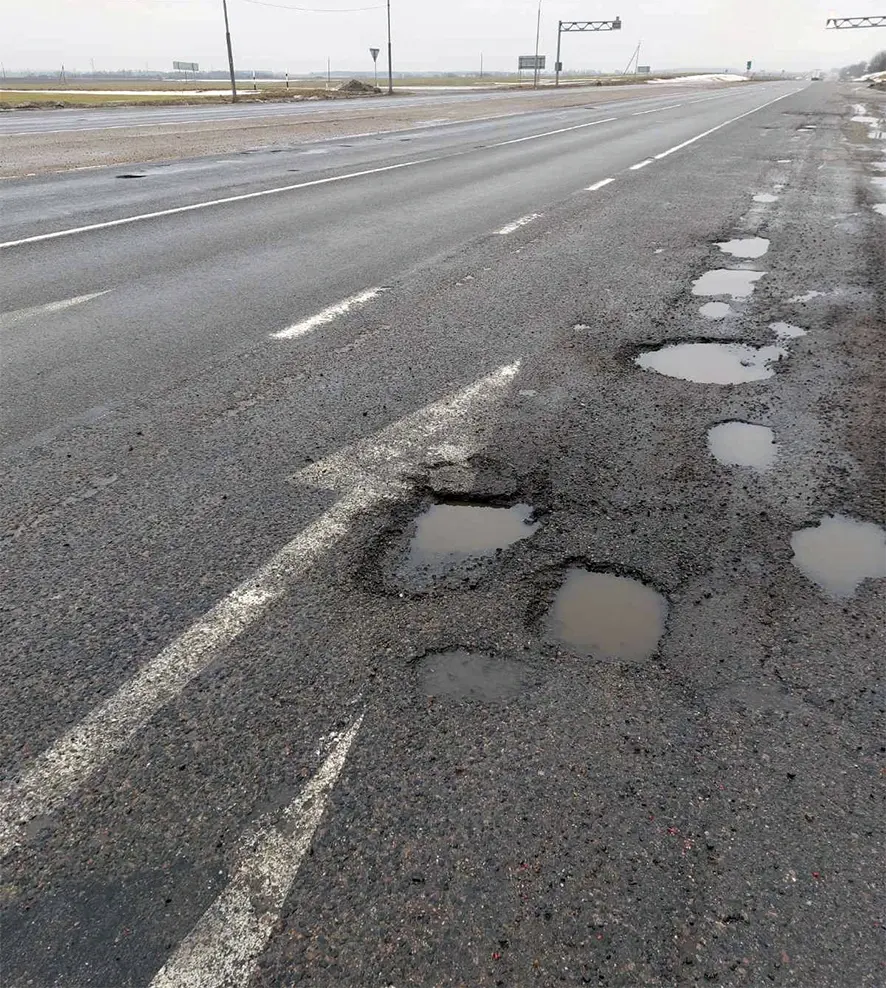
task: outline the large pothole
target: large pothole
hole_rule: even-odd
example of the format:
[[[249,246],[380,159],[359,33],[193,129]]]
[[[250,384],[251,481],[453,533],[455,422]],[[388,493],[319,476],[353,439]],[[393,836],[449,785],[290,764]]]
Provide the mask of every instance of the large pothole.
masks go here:
[[[684,342],[672,344],[643,352],[635,358],[635,363],[644,370],[654,371],[666,376],[697,383],[725,385],[748,383],[768,379],[774,375],[773,364],[789,355],[785,349],[775,346],[756,347],[746,344],[731,342]]]
[[[794,532],[791,543],[794,554],[792,562],[808,579],[814,583],[829,597],[836,600],[842,600],[852,596],[865,579],[886,578],[886,532],[876,524],[861,521],[842,515],[824,516],[817,526]]]
[[[771,469],[777,460],[778,449],[773,432],[770,428],[739,421],[731,421],[718,424],[708,431],[708,447],[714,458],[724,465],[751,468],[762,472]]]

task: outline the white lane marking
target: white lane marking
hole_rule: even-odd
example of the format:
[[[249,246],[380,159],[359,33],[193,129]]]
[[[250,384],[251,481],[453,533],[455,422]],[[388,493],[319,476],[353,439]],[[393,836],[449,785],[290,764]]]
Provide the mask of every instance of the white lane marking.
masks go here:
[[[598,120],[558,129],[538,134],[487,145],[487,149],[493,149],[548,137],[596,126],[606,123],[618,120],[619,118],[612,117]]]
[[[327,308],[303,321],[292,325],[280,331],[270,334],[273,339],[291,339],[306,335],[315,329],[331,323],[337,318],[356,308],[360,308],[376,298],[385,290],[381,288],[371,288]]]
[[[53,813],[99,768],[108,763],[162,707],[176,698],[188,684],[216,659],[220,651],[251,626],[276,602],[284,597],[293,581],[310,570],[324,552],[332,547],[361,513],[387,499],[399,497],[404,489],[403,475],[417,456],[424,455],[430,443],[444,441],[480,402],[490,402],[511,382],[520,367],[518,363],[501,367],[460,392],[417,411],[377,433],[298,472],[296,479],[325,488],[336,487],[345,493],[336,504],[287,543],[258,570],[146,664],[134,676],[35,759],[17,779],[0,787],[0,857],[22,841],[25,824],[36,817]]]
[[[659,112],[673,108],[684,106],[684,103],[676,103],[674,104],[670,104],[663,107],[634,112],[630,115],[635,116],[646,115]]]
[[[609,177],[591,185],[592,186],[587,187],[585,191],[591,191],[589,192],[597,191],[607,186],[615,181],[615,178]]]
[[[540,218],[542,214],[534,213],[522,217],[498,230],[497,235],[505,236],[510,234]]]
[[[724,128],[729,125],[747,117],[784,99],[797,94],[803,90],[799,89],[790,93],[780,96],[753,109],[730,119],[696,136],[654,156],[657,161],[669,156]]]
[[[0,329],[6,329],[32,318],[57,312],[92,300],[107,294],[112,290],[109,289],[54,302],[12,311],[0,313]]]
[[[634,165],[630,167],[630,171],[637,171],[642,169],[646,167],[654,162],[654,158],[649,158]]]
[[[256,959],[266,946],[326,808],[327,802],[363,721],[362,713],[335,746],[320,768],[295,799],[286,807],[276,825],[265,825],[252,839],[253,847],[244,857],[232,879],[219,897],[207,910],[175,952],[150,983],[150,988],[247,988]]]

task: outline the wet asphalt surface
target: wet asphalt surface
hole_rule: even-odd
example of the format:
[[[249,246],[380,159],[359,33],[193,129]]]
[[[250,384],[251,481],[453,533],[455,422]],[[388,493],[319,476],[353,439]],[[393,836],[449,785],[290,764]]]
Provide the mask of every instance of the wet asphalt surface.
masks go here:
[[[4,806],[2,982],[11,986],[147,986],[233,878],[262,820],[277,821],[322,764],[329,738],[365,715],[307,852],[243,977],[189,983],[261,986],[793,986],[877,988],[886,978],[884,855],[886,581],[871,578],[836,600],[792,565],[792,535],[836,514],[884,526],[886,494],[883,454],[886,221],[874,211],[886,143],[852,118],[854,102],[886,116],[886,98],[817,84],[636,172],[628,166],[792,88],[719,110],[680,135],[659,115],[652,133],[577,131],[547,163],[518,155],[462,191],[479,225],[518,218],[535,183],[540,218],[507,235],[479,234],[456,207],[459,163],[448,187],[427,188],[433,221],[422,216],[420,187],[404,198],[393,270],[367,249],[311,238],[323,263],[283,278],[287,208],[204,220],[227,239],[228,269],[198,240],[199,222],[25,246],[2,257],[15,279],[9,311],[104,289],[90,274],[126,269],[108,297],[3,324],[5,362],[2,762],[13,787],[39,756],[290,541],[352,493],[380,485],[267,608],[109,754],[53,810],[31,817]],[[626,662],[560,641],[550,610],[569,572],[584,569],[636,579],[667,600],[665,632],[652,652]],[[532,534],[482,558],[415,566],[416,519],[437,503],[532,507]],[[802,326],[769,378],[733,386],[691,383],[640,369],[634,358],[671,341],[776,343],[771,322]],[[707,430],[732,419],[772,428],[779,455],[767,473],[720,463],[708,451]],[[712,269],[745,267],[766,273],[723,321],[702,318],[691,284]],[[267,333],[377,282],[388,291],[298,339],[268,340]],[[506,385],[461,403],[422,432],[423,411],[506,367]],[[748,262],[723,253],[716,243],[757,235],[771,241],[767,254]],[[354,206],[343,185],[313,206],[321,217]],[[617,179],[593,194],[574,182],[585,160],[588,180]],[[272,292],[256,272],[277,251]],[[515,212],[503,218],[490,206],[496,191]]]

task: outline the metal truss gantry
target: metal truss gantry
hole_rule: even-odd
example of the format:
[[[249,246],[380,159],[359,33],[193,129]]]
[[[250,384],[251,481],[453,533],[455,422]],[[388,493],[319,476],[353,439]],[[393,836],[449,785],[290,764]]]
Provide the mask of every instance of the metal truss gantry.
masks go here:
[[[827,29],[837,30],[882,27],[886,27],[886,15],[881,16],[870,16],[838,18],[833,17],[828,19],[826,25]]]
[[[576,21],[568,22],[560,21],[558,25],[558,43],[555,69],[556,73],[555,86],[559,86],[559,80],[561,69],[561,42],[563,33],[598,32],[621,30],[623,25],[619,16],[613,20],[597,21]]]

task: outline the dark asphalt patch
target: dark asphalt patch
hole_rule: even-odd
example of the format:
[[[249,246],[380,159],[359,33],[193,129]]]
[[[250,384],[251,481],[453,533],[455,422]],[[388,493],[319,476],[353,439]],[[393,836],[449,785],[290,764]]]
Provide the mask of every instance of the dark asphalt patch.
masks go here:
[[[523,664],[481,654],[459,650],[422,657],[416,665],[422,695],[434,697],[446,696],[456,699],[474,699],[484,701],[496,701],[515,696],[523,690],[529,679],[529,669]]]

